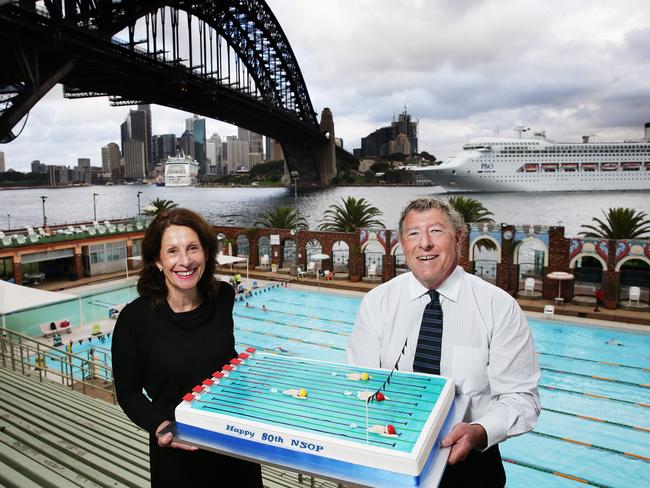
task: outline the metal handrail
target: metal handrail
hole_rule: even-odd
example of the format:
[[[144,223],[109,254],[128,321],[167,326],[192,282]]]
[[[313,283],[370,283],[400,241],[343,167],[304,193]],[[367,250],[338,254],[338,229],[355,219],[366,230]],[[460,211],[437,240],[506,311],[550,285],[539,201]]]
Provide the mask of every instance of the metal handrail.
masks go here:
[[[0,337],[0,362],[5,366],[24,375],[30,375],[37,373],[40,381],[48,380],[58,382],[73,389],[78,388],[86,395],[89,389],[99,390],[105,393],[116,403],[116,399],[110,357],[103,350],[98,352],[101,359],[96,358],[97,348],[93,348],[87,351],[85,355],[74,354],[66,350],[59,349],[35,338],[13,331],[4,329]],[[56,369],[47,366],[48,359],[52,362],[58,362],[60,368]]]

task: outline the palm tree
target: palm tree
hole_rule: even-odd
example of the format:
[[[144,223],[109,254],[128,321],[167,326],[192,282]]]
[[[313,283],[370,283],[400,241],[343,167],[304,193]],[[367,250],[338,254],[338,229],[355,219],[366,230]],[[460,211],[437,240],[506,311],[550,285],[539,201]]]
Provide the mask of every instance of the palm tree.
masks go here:
[[[468,227],[472,223],[494,223],[494,219],[492,219],[493,213],[486,208],[480,201],[472,198],[461,196],[453,196],[448,199],[449,204],[459,213],[463,216],[464,220]],[[477,242],[478,249],[494,250],[498,249],[495,243],[486,239]]]
[[[454,196],[447,199],[450,205],[463,216],[466,224],[475,223],[494,223],[494,220],[490,217],[494,214],[486,208],[480,201],[472,198],[461,196]]]
[[[259,216],[260,220],[254,223],[255,226],[259,226],[267,228],[288,229],[304,230],[308,229],[306,221],[303,217],[299,216],[295,209],[288,207],[280,207]]]
[[[145,214],[152,215],[157,215],[166,210],[177,208],[178,204],[174,203],[172,200],[168,200],[157,198],[151,201],[148,206],[143,209]]]
[[[598,225],[581,225],[585,230],[579,233],[585,237],[612,239],[622,239],[645,238],[650,237],[650,220],[645,212],[630,208],[609,208],[606,213],[603,209],[602,211],[605,221],[595,217],[591,220]]]
[[[352,232],[359,228],[376,227],[384,227],[383,222],[375,218],[383,214],[379,209],[373,206],[363,198],[357,199],[349,195],[347,198],[342,198],[342,204],[333,204],[325,211],[323,220],[319,227],[319,230],[329,231]]]

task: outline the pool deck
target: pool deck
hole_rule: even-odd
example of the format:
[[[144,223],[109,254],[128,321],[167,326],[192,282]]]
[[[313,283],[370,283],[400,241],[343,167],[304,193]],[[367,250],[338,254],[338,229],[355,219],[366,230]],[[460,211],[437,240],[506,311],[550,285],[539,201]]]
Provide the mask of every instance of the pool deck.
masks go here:
[[[574,317],[576,322],[605,321],[609,323],[604,325],[636,324],[635,330],[650,331],[650,310],[632,310],[619,308],[612,310],[601,307],[599,312],[594,312],[594,305],[567,303],[562,305],[555,306],[555,317]],[[318,280],[313,276],[307,276],[299,279],[289,275],[260,271],[249,271],[249,281],[258,280],[262,282],[287,282],[291,285],[299,285],[319,287],[324,290],[336,290],[365,293],[377,286],[380,283],[355,282],[348,280]],[[126,277],[124,272],[118,272],[94,277],[87,277],[73,281],[50,281],[33,287],[40,289],[54,291],[60,291],[112,282]],[[545,305],[554,305],[552,300],[533,300],[518,296],[517,300],[524,311],[543,314]],[[232,272],[227,268],[219,268],[218,272],[227,276]],[[135,280],[136,274],[131,273],[128,280]],[[240,272],[245,279],[245,270],[233,270]]]

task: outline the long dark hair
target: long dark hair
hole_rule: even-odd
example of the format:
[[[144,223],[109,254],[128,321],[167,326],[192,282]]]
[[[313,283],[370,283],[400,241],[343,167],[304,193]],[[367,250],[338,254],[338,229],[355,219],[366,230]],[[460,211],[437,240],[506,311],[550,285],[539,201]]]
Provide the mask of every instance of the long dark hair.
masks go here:
[[[138,293],[143,297],[150,298],[154,307],[160,307],[167,299],[168,291],[165,281],[164,274],[160,272],[156,265],[160,255],[162,239],[165,230],[172,225],[188,227],[195,231],[198,236],[206,258],[205,268],[197,287],[204,300],[214,299],[218,296],[222,285],[214,276],[216,266],[215,261],[218,246],[216,233],[213,227],[198,214],[190,210],[182,208],[176,208],[160,213],[146,229],[142,245],[142,257],[143,265],[137,285]]]

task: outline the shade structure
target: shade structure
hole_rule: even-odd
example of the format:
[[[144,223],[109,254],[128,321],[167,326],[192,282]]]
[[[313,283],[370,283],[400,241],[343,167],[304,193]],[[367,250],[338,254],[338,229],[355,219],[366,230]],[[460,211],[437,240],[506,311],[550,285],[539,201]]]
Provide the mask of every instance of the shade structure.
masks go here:
[[[221,266],[230,264],[232,270],[232,264],[240,262],[246,262],[246,279],[249,280],[249,263],[247,257],[243,257],[227,255],[220,253],[216,256],[217,263]]]
[[[558,297],[556,298],[561,298],[561,282],[570,280],[574,279],[574,275],[566,272],[557,271],[547,274],[547,278],[555,280],[558,280]]]
[[[79,299],[78,295],[41,290],[15,284],[0,280],[0,314],[2,318],[2,328],[5,328],[5,315],[14,312],[22,310],[74,299]]]

